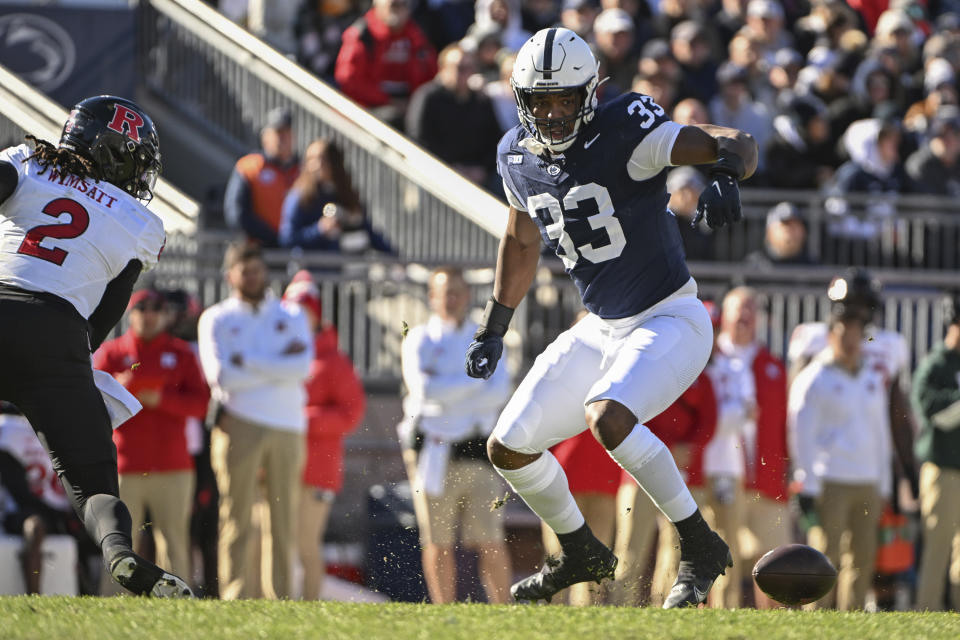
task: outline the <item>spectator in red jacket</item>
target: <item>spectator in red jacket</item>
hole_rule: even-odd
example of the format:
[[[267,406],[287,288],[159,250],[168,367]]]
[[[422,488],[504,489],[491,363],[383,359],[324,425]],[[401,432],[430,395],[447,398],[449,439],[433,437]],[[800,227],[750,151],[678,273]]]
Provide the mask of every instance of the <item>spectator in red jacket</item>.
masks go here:
[[[374,0],[372,8],[344,32],[335,68],[335,79],[344,93],[359,104],[370,109],[373,113],[401,131],[409,97],[416,88],[432,79],[437,73],[437,54],[421,29],[410,18],[410,0]]]
[[[186,422],[189,417],[202,417],[206,413],[209,394],[196,356],[188,343],[173,337],[166,332],[165,299],[159,291],[145,288],[132,294],[128,305],[130,328],[121,337],[105,342],[94,355],[94,367],[111,374],[141,401],[144,409],[112,433],[117,450],[121,498],[129,507],[135,532],[143,526],[145,510],[149,509],[153,520],[158,566],[181,575],[189,575],[189,524],[194,486],[193,460],[187,448]]]
[[[738,287],[731,290],[723,299],[720,328],[713,357],[706,370],[712,380],[718,403],[717,432],[707,448],[704,464],[711,483],[713,507],[717,514],[718,528],[727,532],[734,554],[734,566],[717,585],[725,607],[741,606],[740,577],[764,552],[790,542],[790,518],[787,502],[787,378],[784,364],[767,350],[757,339],[758,293],[749,287]],[[755,588],[755,600],[758,608],[768,608],[775,605]]]
[[[365,409],[364,389],[349,358],[338,349],[338,338],[335,328],[322,326],[319,292],[309,272],[304,270],[296,273],[284,294],[284,300],[299,304],[305,311],[314,332],[314,357],[306,384],[307,396],[306,411],[308,422],[306,456],[302,480],[303,486],[299,515],[298,545],[300,557],[304,569],[302,595],[303,600],[317,600],[321,594],[325,569],[322,547],[327,522],[333,502],[343,483],[344,438],[359,425]]]

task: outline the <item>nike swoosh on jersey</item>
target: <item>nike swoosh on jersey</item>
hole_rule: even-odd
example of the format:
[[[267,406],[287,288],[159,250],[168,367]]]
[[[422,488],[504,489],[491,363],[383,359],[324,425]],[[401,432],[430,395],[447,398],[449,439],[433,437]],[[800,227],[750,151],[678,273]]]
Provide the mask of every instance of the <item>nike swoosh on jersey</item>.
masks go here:
[[[583,148],[586,149],[590,147],[598,138],[600,134],[598,132],[598,134],[588,141],[584,143]]]

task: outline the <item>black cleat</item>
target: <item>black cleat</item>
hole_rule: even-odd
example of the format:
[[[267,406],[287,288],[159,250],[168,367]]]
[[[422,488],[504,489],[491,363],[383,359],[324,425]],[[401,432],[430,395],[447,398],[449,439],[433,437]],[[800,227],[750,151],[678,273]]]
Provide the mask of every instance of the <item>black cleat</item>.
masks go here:
[[[664,609],[695,607],[706,601],[708,593],[717,577],[725,573],[726,568],[734,566],[728,545],[712,530],[705,547],[690,554],[690,560],[684,559],[682,552],[677,578],[663,605]]]
[[[194,596],[188,585],[180,578],[164,571],[160,568],[131,552],[120,555],[112,561],[110,568],[110,574],[116,582],[134,594],[160,598],[193,598]]]
[[[552,597],[558,592],[574,584],[593,580],[599,584],[606,578],[613,579],[618,560],[611,550],[594,538],[587,548],[577,555],[561,555],[557,557],[548,557],[544,565],[539,572],[516,583],[511,587],[510,592],[514,599],[521,601],[533,601],[544,600],[549,603]]]

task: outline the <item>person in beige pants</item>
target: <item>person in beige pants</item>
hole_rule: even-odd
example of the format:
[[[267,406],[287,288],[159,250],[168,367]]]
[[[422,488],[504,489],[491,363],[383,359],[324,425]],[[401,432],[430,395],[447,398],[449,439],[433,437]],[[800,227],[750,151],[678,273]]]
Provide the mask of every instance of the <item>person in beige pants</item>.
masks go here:
[[[887,387],[882,370],[863,365],[862,348],[864,329],[870,319],[870,312],[839,297],[833,301],[828,332],[828,347],[798,374],[790,389],[788,415],[790,454],[794,467],[794,480],[800,487],[799,503],[807,519],[821,524],[810,529],[808,542],[826,555],[840,571],[837,587],[816,603],[818,607],[836,607],[842,610],[863,609],[875,570],[878,520],[891,486],[892,447],[889,422]],[[840,560],[845,554],[852,562],[841,567]]]
[[[471,292],[459,268],[441,267],[432,271],[428,283],[428,298],[431,314],[427,323],[411,328],[402,344],[402,374],[407,393],[403,401],[404,419],[398,426],[403,458],[413,490],[413,500],[422,548],[423,573],[432,604],[445,604],[456,600],[457,571],[455,549],[458,544],[477,553],[478,571],[488,603],[506,603],[511,573],[501,508],[492,507],[508,493],[486,458],[485,442],[496,421],[496,411],[506,400],[510,390],[509,374],[504,366],[487,384],[466,376],[461,356],[478,328],[467,316]]]
[[[235,243],[228,248],[224,261],[226,278],[232,290],[231,297],[205,310],[198,323],[198,345],[204,373],[220,407],[211,439],[211,461],[220,494],[219,586],[222,599],[249,598],[257,593],[246,574],[252,512],[261,473],[269,512],[269,527],[264,526],[264,538],[269,530],[269,553],[263,553],[262,594],[269,598],[287,598],[291,592],[291,553],[295,540],[295,516],[304,451],[304,434],[306,426],[304,381],[307,377],[313,355],[313,340],[306,314],[299,306],[282,303],[267,288],[267,269],[258,246]]]
[[[949,606],[955,610],[960,608],[960,295],[952,297],[946,309],[947,327],[943,344],[932,352],[920,363],[914,377],[912,403],[921,428],[916,443],[917,458],[922,462],[920,474],[920,497],[924,547],[919,569],[916,609],[937,610],[944,608],[945,572],[949,577]]]

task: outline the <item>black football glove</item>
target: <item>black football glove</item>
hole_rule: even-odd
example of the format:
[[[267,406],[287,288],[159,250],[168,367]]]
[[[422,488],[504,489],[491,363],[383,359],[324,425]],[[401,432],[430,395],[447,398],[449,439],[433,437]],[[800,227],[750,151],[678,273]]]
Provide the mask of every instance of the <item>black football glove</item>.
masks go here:
[[[503,339],[513,314],[515,310],[498,302],[492,296],[488,301],[484,311],[483,318],[466,353],[465,366],[466,372],[470,377],[488,379],[493,375],[503,351]]]
[[[709,173],[712,181],[702,192],[699,198],[695,216],[692,223],[693,228],[704,218],[711,230],[740,221],[743,217],[738,180],[730,174],[714,169]]]
[[[467,373],[470,377],[488,379],[493,375],[503,351],[503,337],[481,328],[474,337],[474,341],[470,344],[466,353],[465,366]]]
[[[738,181],[745,176],[745,162],[735,151],[735,141],[726,137],[718,137],[717,142],[717,160],[709,171],[710,182],[700,195],[692,227],[696,227],[700,220],[705,218],[708,226],[713,229],[740,221],[743,216]]]

